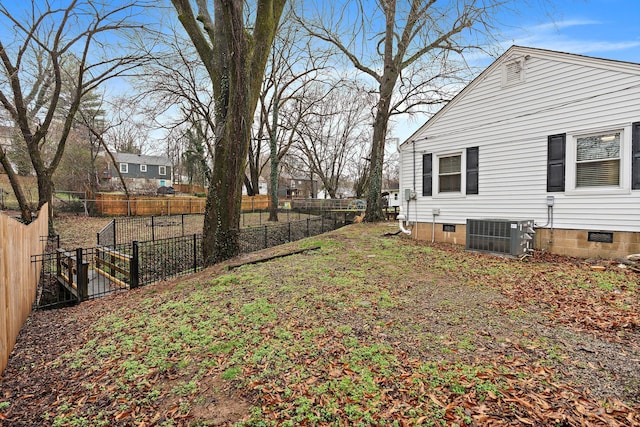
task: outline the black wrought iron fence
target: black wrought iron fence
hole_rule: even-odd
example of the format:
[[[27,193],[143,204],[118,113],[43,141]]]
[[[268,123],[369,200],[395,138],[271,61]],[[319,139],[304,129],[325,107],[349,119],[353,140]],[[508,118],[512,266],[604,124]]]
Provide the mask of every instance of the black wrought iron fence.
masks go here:
[[[170,215],[143,217],[118,217],[109,222],[97,235],[97,245],[110,246],[118,244],[130,243],[135,240],[140,241],[152,241],[175,237],[190,235],[202,232],[204,215],[199,214],[182,214],[178,215]]]
[[[175,237],[187,236],[203,232],[204,214],[181,214],[177,215],[151,216],[147,217],[117,217],[111,220],[102,230],[97,233],[97,245],[110,246],[138,241],[152,241]],[[280,227],[282,223],[287,223],[305,220],[311,218],[317,218],[321,215],[331,215],[331,213],[296,210],[279,210],[278,215],[280,223],[268,222],[269,213],[264,211],[244,212],[241,215],[240,225],[242,229],[260,226]]]
[[[202,236],[198,234],[143,242],[133,242],[133,255],[138,261],[137,284],[141,286],[161,280],[197,271],[204,266],[202,254]]]
[[[90,248],[79,248],[73,251],[60,249],[33,257],[32,261],[35,268],[41,268],[40,282],[34,308],[55,308],[90,299],[106,296],[158,281],[197,271],[204,267],[201,233],[182,236]],[[240,252],[247,253],[302,239],[342,227],[347,223],[347,217],[339,214],[330,214],[276,225],[268,225],[245,228],[240,230]]]
[[[49,308],[57,308],[82,301],[101,297],[130,289],[132,285],[129,272],[131,263],[131,244],[112,247],[78,248],[72,251],[68,251],[60,248],[37,255],[31,257],[33,268],[41,273],[34,304],[34,308],[44,309]]]

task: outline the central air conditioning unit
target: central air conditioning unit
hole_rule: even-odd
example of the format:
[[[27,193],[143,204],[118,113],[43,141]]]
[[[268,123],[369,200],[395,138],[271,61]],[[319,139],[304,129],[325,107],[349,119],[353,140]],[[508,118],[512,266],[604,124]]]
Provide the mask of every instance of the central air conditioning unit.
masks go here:
[[[466,249],[469,250],[502,254],[514,256],[518,257],[526,255],[533,250],[534,224],[533,220],[486,219],[467,219],[466,230]]]

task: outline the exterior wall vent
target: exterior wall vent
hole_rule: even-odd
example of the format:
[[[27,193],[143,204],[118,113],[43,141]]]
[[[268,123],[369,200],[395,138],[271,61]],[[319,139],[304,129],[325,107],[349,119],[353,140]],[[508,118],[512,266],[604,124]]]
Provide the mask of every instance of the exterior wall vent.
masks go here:
[[[523,256],[529,253],[533,248],[534,224],[533,220],[486,219],[467,219],[466,234],[466,249],[469,250],[502,254],[514,256]]]
[[[591,242],[609,243],[613,243],[613,232],[588,232],[588,241]]]
[[[524,58],[518,58],[507,62],[503,65],[502,72],[502,86],[505,87],[525,82],[526,77],[525,68],[525,63]]]

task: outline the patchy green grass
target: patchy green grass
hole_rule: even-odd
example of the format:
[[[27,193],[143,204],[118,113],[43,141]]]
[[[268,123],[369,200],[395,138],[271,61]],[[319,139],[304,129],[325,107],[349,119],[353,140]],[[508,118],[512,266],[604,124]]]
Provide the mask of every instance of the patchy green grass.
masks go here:
[[[638,421],[638,371],[631,368],[629,381],[611,380],[618,369],[610,355],[624,349],[625,360],[638,358],[638,291],[635,277],[615,270],[595,272],[572,260],[548,262],[545,258],[521,261],[468,253],[454,247],[424,244],[397,237],[384,237],[385,226],[357,225],[288,245],[291,249],[321,247],[316,250],[224,272],[206,271],[191,278],[154,286],[62,311],[65,325],[82,331],[72,348],[29,370],[29,375],[67,378],[48,399],[23,398],[9,393],[0,404],[0,411],[10,418],[59,425],[235,425],[239,426],[302,425],[483,425],[491,422],[548,425],[605,419],[614,422]],[[592,348],[611,349],[601,360]],[[14,358],[9,375],[25,363]],[[45,322],[53,313],[38,313]]]

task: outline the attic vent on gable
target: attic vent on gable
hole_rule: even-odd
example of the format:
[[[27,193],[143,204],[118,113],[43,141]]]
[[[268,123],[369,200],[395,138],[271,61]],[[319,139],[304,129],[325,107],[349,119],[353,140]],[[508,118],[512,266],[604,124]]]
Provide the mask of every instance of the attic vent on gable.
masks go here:
[[[517,58],[519,59],[512,60],[505,63],[503,67],[503,86],[505,87],[521,83],[525,81],[525,69],[524,67],[525,63],[524,58]]]

